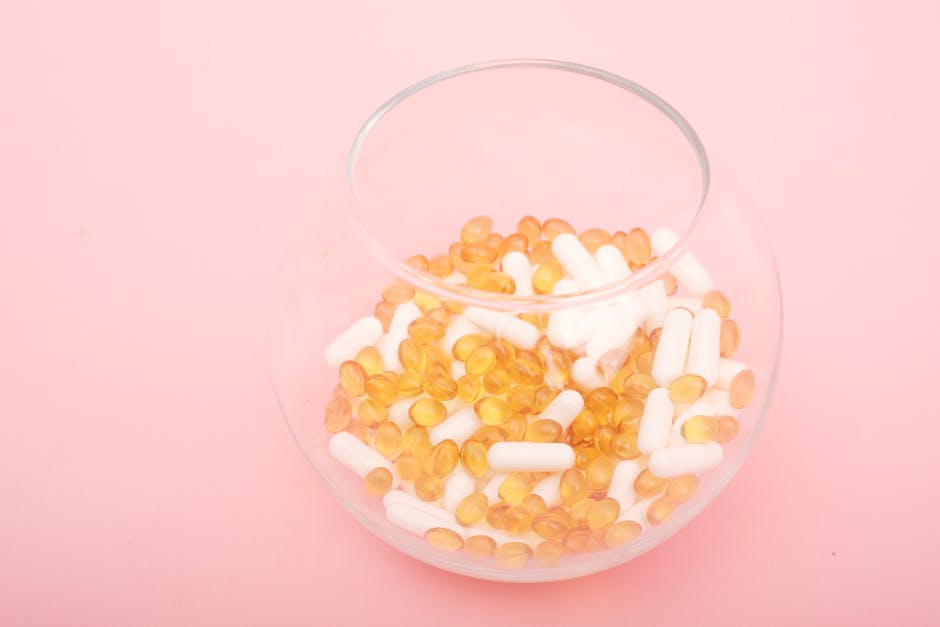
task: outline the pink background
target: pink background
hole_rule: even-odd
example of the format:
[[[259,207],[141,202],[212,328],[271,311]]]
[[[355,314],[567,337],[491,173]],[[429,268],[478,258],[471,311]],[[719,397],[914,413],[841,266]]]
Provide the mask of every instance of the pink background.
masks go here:
[[[7,625],[412,624],[676,624],[931,624],[940,621],[940,567],[937,370],[938,192],[937,3],[802,2],[480,3],[448,9],[449,3],[7,2],[0,10],[0,324],[0,622]],[[308,468],[281,420],[268,373],[265,329],[283,267],[335,231],[355,245],[341,215],[345,151],[359,125],[382,100],[405,84],[453,64],[510,56],[553,56],[603,67],[645,84],[677,106],[753,192],[774,235],[785,292],[785,344],[777,398],[758,443],[740,474],[711,507],[669,543],[625,566],[580,580],[533,586],[498,585],[441,573],[397,553],[351,522]]]

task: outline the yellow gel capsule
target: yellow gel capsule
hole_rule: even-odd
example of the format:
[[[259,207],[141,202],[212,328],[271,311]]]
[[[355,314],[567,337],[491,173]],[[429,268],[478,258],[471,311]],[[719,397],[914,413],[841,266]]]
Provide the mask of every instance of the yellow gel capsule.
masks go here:
[[[465,364],[467,373],[472,375],[479,376],[483,375],[496,365],[497,361],[497,357],[496,352],[492,346],[488,345],[476,347],[467,358]]]
[[[371,430],[359,420],[355,419],[351,419],[345,430],[347,432],[353,435],[365,444],[370,444],[371,434]]]
[[[442,403],[438,400],[433,398],[421,398],[411,405],[409,411],[409,415],[416,424],[427,427],[435,426],[443,421],[446,416],[446,409]]]
[[[650,260],[652,250],[649,236],[642,228],[635,228],[627,233],[624,245],[624,250],[628,262],[638,266],[644,266],[648,264]]]
[[[488,243],[482,242],[480,243],[474,243],[464,244],[460,249],[460,259],[465,263],[479,266],[483,266],[491,264],[497,259],[498,255],[497,248]]]
[[[488,339],[483,335],[474,333],[470,333],[464,335],[457,339],[452,348],[452,355],[457,359],[461,361],[466,361],[475,349],[488,343]]]
[[[716,442],[723,443],[729,442],[735,438],[739,430],[739,424],[737,420],[731,416],[722,416],[718,418],[719,429],[718,433],[714,439]]]
[[[543,566],[551,566],[556,564],[560,561],[564,554],[565,550],[564,544],[558,541],[552,540],[545,540],[537,545],[534,552],[535,557]]]
[[[491,425],[499,425],[507,422],[512,416],[512,412],[507,400],[501,397],[490,396],[481,399],[473,406],[477,415],[484,424]]]
[[[616,434],[612,439],[610,445],[610,451],[620,459],[634,459],[640,456],[641,452],[638,448],[636,431],[628,431]]]
[[[528,249],[528,242],[527,237],[519,233],[514,233],[503,240],[498,247],[498,253],[500,258],[511,252],[519,252],[525,254]]]
[[[637,477],[634,484],[634,489],[637,495],[643,498],[649,498],[661,493],[667,488],[668,480],[658,477],[645,468]]]
[[[368,472],[364,479],[364,487],[366,492],[373,496],[381,496],[387,493],[391,488],[393,480],[392,474],[387,468],[381,467],[377,467]]]
[[[368,346],[359,351],[355,361],[361,365],[369,376],[381,373],[384,369],[384,362],[381,353],[373,346]]]
[[[467,276],[466,285],[472,288],[493,293],[510,294],[514,293],[516,290],[515,282],[511,276],[502,272],[490,271],[478,271]]]
[[[483,477],[488,470],[487,453],[487,448],[483,443],[473,440],[468,440],[462,445],[460,453],[460,459],[465,470],[472,476],[478,478]]]
[[[429,529],[424,536],[425,540],[438,549],[451,552],[459,551],[463,548],[464,542],[461,536],[452,530],[445,528],[438,527]]]
[[[610,233],[602,229],[596,228],[592,228],[581,233],[578,238],[583,246],[593,255],[602,246],[611,243],[611,237]]]
[[[474,557],[478,559],[492,557],[497,547],[497,543],[490,536],[484,535],[474,535],[467,538],[464,545],[464,550],[469,553]]]
[[[429,269],[429,260],[423,255],[414,255],[406,259],[405,263],[419,272],[427,272]]]
[[[373,435],[373,447],[382,455],[387,458],[391,459],[395,457],[401,448],[403,437],[402,433],[398,425],[390,421],[384,421],[377,426]]]
[[[544,500],[541,496],[534,494],[530,494],[524,498],[520,506],[527,511],[532,518],[533,518],[547,511],[547,506]]]
[[[485,494],[481,492],[474,492],[466,497],[459,503],[455,512],[455,516],[458,523],[466,526],[476,524],[484,518],[487,512],[488,506],[488,500]]]
[[[518,569],[524,567],[533,553],[531,548],[526,544],[522,542],[510,542],[498,546],[494,553],[495,558],[499,564],[508,569]]]
[[[482,443],[486,448],[497,442],[505,442],[509,440],[508,433],[501,427],[493,425],[484,425],[473,434],[472,439]]]
[[[743,408],[752,400],[756,387],[756,380],[752,371],[748,370],[743,370],[734,377],[729,386],[728,394],[730,404],[736,408]]]
[[[563,277],[563,270],[561,264],[554,258],[539,265],[532,274],[532,287],[535,292],[539,294],[551,294],[558,281]]]
[[[655,382],[650,375],[641,373],[634,373],[627,378],[623,384],[623,392],[625,396],[641,400],[645,400],[651,391],[657,387]]]
[[[665,496],[671,497],[677,503],[682,503],[688,500],[695,492],[699,481],[695,475],[683,475],[670,480]]]
[[[502,395],[507,393],[510,385],[509,374],[505,368],[498,366],[486,373],[483,377],[483,384],[484,388],[489,394],[496,395]]]
[[[457,389],[457,398],[465,403],[472,403],[479,398],[483,390],[483,385],[479,378],[473,376],[468,374],[461,377],[456,381]]]
[[[563,502],[569,505],[573,505],[586,497],[588,492],[588,484],[587,480],[581,472],[577,469],[572,468],[565,471],[561,476],[559,485],[560,493]]]
[[[557,218],[549,218],[542,225],[542,232],[545,239],[552,241],[559,235],[567,233],[570,234],[575,234],[575,230],[567,221]]]
[[[535,404],[533,413],[542,412],[557,395],[558,391],[548,386],[541,386],[534,392]]]
[[[536,265],[545,263],[554,259],[553,254],[551,251],[551,242],[542,240],[532,246],[529,255],[529,260],[532,265]]]
[[[620,504],[616,499],[610,498],[603,498],[592,502],[587,517],[588,526],[593,531],[605,528],[614,523],[620,513]]]
[[[563,432],[560,424],[554,420],[548,419],[538,419],[529,424],[526,433],[525,439],[531,442],[548,443],[560,441]]]
[[[368,377],[365,384],[365,393],[372,399],[387,406],[392,404],[396,399],[398,392],[398,385],[387,376],[383,374],[376,374]]]
[[[477,216],[467,221],[461,229],[460,235],[462,243],[477,243],[486,241],[492,230],[493,222],[491,218],[487,216]]]
[[[619,398],[616,392],[609,387],[599,387],[589,392],[585,399],[585,406],[589,408],[596,416],[609,415],[618,404]]]
[[[636,362],[636,371],[643,374],[650,375],[651,372],[654,354],[651,350],[638,355]]]
[[[628,397],[619,400],[611,413],[611,424],[618,429],[628,424],[634,424],[638,425],[639,420],[642,416],[644,408],[644,402],[635,398]]]
[[[387,407],[382,403],[370,398],[367,398],[358,404],[356,411],[361,422],[368,427],[374,427],[383,421],[387,419]]]
[[[578,528],[570,531],[566,536],[564,540],[565,549],[567,553],[576,554],[586,552],[588,541],[591,535],[591,531],[587,529],[582,529]]]
[[[435,255],[429,258],[428,267],[429,273],[440,278],[445,278],[449,276],[453,273],[453,267],[448,255]]]
[[[675,403],[691,403],[701,398],[707,388],[707,383],[703,377],[693,374],[687,374],[676,379],[669,387],[669,395],[671,400]]]
[[[532,517],[525,509],[520,506],[514,506],[507,509],[502,518],[502,523],[504,530],[512,535],[518,536],[523,534],[530,530]]]
[[[531,388],[535,388],[543,382],[545,375],[544,370],[538,361],[525,358],[518,358],[511,361],[507,366],[508,373],[511,380],[515,384]]]
[[[583,470],[586,470],[590,463],[600,455],[599,451],[589,444],[591,443],[584,442],[574,446],[575,456],[575,466]]]
[[[587,438],[592,436],[599,424],[593,412],[589,409],[584,409],[575,418],[571,425],[571,430],[573,434],[581,438]]]
[[[713,440],[719,434],[719,424],[717,419],[711,416],[701,415],[690,417],[682,426],[681,431],[683,436],[688,442],[697,443],[701,443]]]
[[[502,529],[503,527],[502,520],[503,516],[510,506],[508,503],[500,502],[491,505],[488,510],[486,516],[486,522],[492,527],[496,529]]]
[[[391,320],[394,315],[397,306],[386,301],[382,300],[375,305],[374,312],[375,317],[382,323],[383,331],[388,332],[390,326]]]
[[[398,305],[406,302],[412,299],[414,295],[414,289],[407,285],[397,283],[388,285],[383,291],[382,296],[383,300],[394,305]]]
[[[642,528],[638,522],[627,520],[616,522],[606,530],[604,538],[605,543],[608,547],[613,548],[619,547],[628,544],[634,540],[640,535]]]
[[[454,470],[460,459],[459,449],[457,445],[453,440],[445,439],[432,448],[430,459],[430,471],[437,476],[445,476]]]
[[[499,427],[506,432],[508,441],[517,442],[524,441],[528,426],[528,420],[524,414],[513,414],[511,418]]]
[[[351,407],[349,401],[344,398],[333,398],[327,405],[325,413],[325,423],[327,430],[331,433],[337,433],[346,429],[351,419]]]
[[[340,386],[346,393],[352,397],[357,397],[365,394],[365,386],[368,375],[364,367],[355,361],[346,361],[341,364],[339,371]]]
[[[445,372],[442,369],[438,368],[428,374],[425,386],[426,392],[432,397],[441,401],[445,401],[453,399],[458,395],[459,389],[458,383]]]
[[[541,224],[538,219],[532,216],[525,216],[517,223],[517,232],[526,237],[528,247],[530,248],[541,240],[542,232]]]
[[[424,389],[425,381],[424,377],[420,374],[409,372],[405,372],[399,375],[398,384],[398,394],[404,397],[413,397],[422,393]]]
[[[407,330],[410,337],[421,344],[430,344],[438,341],[443,337],[445,330],[444,324],[434,319],[427,316],[423,316],[416,319],[410,323]]]
[[[677,504],[675,500],[667,495],[654,500],[649,506],[647,513],[647,519],[651,524],[656,525],[663,523],[673,514]]]
[[[588,483],[590,489],[595,491],[606,490],[610,483],[615,468],[619,460],[610,455],[600,455],[588,464],[586,471],[586,475]]]
[[[426,313],[442,306],[442,302],[440,298],[428,292],[419,290],[415,292],[414,303],[421,311]]]
[[[603,454],[612,454],[612,445],[613,439],[617,434],[616,430],[611,425],[603,425],[596,430],[593,439],[595,448],[599,450]]]
[[[501,499],[510,505],[519,505],[531,492],[535,484],[535,479],[533,474],[529,472],[516,472],[508,474],[498,488],[498,493]]]
[[[403,453],[410,453],[414,454],[420,458],[430,453],[431,447],[428,431],[424,427],[417,425],[412,425],[405,430],[402,437],[401,449]]]
[[[395,471],[399,478],[404,481],[413,481],[422,472],[423,466],[421,461],[418,457],[411,453],[403,453],[396,458],[395,467]]]
[[[677,281],[673,275],[667,272],[663,274],[660,278],[663,282],[665,290],[667,296],[673,296],[676,292],[678,288],[678,284]]]
[[[415,494],[420,499],[427,502],[435,501],[441,497],[443,492],[443,482],[442,478],[431,473],[427,472],[422,472],[416,478],[413,486]]]
[[[398,355],[400,363],[405,371],[420,374],[426,374],[430,365],[427,353],[418,342],[411,338],[407,338],[401,342],[398,348]]]
[[[525,387],[513,387],[507,394],[507,401],[512,411],[525,414],[535,413],[535,395],[532,389]]]
[[[740,334],[738,324],[732,319],[728,318],[721,321],[719,342],[720,350],[720,356],[726,358],[732,357],[737,351],[740,339]]]
[[[568,517],[557,512],[551,511],[537,515],[532,522],[532,527],[536,534],[545,539],[558,541],[563,540],[570,530],[571,526]]]
[[[730,315],[731,307],[731,303],[728,297],[722,291],[714,290],[705,294],[703,298],[703,307],[711,309],[717,312],[722,319],[726,318]]]
[[[587,525],[588,514],[595,500],[589,498],[585,498],[571,506],[570,517],[573,525],[577,527],[583,527]]]

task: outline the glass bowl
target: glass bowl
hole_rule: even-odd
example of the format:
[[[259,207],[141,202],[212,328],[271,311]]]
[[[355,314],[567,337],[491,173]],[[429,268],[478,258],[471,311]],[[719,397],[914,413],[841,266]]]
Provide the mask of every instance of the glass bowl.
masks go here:
[[[361,525],[408,555],[448,571],[490,580],[532,582],[578,577],[624,563],[668,539],[708,505],[736,473],[757,435],[773,389],[781,343],[781,297],[773,251],[755,209],[708,158],[696,133],[678,112],[646,88],[602,70],[555,60],[509,60],[476,64],[442,72],[402,90],[371,115],[355,138],[348,161],[349,220],[362,241],[363,261],[354,270],[323,265],[302,270],[271,330],[273,377],[285,418],[306,458]]]

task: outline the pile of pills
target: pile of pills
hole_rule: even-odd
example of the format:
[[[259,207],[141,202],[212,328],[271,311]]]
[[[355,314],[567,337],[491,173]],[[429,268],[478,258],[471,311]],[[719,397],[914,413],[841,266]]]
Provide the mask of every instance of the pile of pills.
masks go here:
[[[325,360],[338,371],[339,381],[324,413],[331,455],[363,479],[365,492],[383,499],[387,520],[445,551],[462,551],[515,569],[535,558],[539,564],[552,565],[572,554],[622,546],[635,540],[647,526],[662,524],[696,491],[699,475],[722,462],[723,446],[738,434],[738,413],[754,396],[755,376],[744,364],[733,360],[740,338],[727,295],[714,289],[713,279],[692,253],[686,251],[665,275],[637,290],[603,303],[542,313],[508,313],[446,301],[400,282],[387,286],[373,314],[355,322],[326,347]],[[453,283],[500,294],[575,294],[621,280],[673,247],[679,239],[673,230],[615,232],[592,228],[579,234],[564,220],[523,217],[513,235],[494,234],[490,217],[470,219],[445,255],[409,257],[411,267]]]

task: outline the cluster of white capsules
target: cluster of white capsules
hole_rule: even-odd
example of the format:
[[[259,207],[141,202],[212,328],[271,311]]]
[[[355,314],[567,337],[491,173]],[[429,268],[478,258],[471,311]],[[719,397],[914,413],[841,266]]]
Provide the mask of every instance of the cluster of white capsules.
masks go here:
[[[566,554],[621,546],[635,539],[647,525],[663,523],[697,488],[697,476],[722,462],[723,444],[737,435],[737,415],[754,393],[755,379],[744,364],[730,360],[738,345],[738,327],[729,317],[730,303],[695,256],[687,251],[670,267],[670,273],[636,291],[599,305],[557,310],[548,315],[515,314],[443,302],[407,286],[390,287],[373,315],[357,321],[326,348],[326,362],[340,370],[340,384],[327,408],[326,425],[333,434],[328,449],[339,462],[364,478],[367,492],[383,496],[387,520],[445,550],[465,550],[477,556],[494,556],[507,567],[519,567],[533,555],[549,565]],[[464,226],[462,242],[452,245],[447,265],[440,256],[416,264],[449,280],[500,292],[574,294],[624,279],[637,267],[672,248],[679,239],[673,231],[661,228],[649,238],[638,228],[618,239],[594,228],[579,237],[553,219],[542,224],[534,241],[532,222],[520,222],[518,234],[496,241],[485,218]]]

